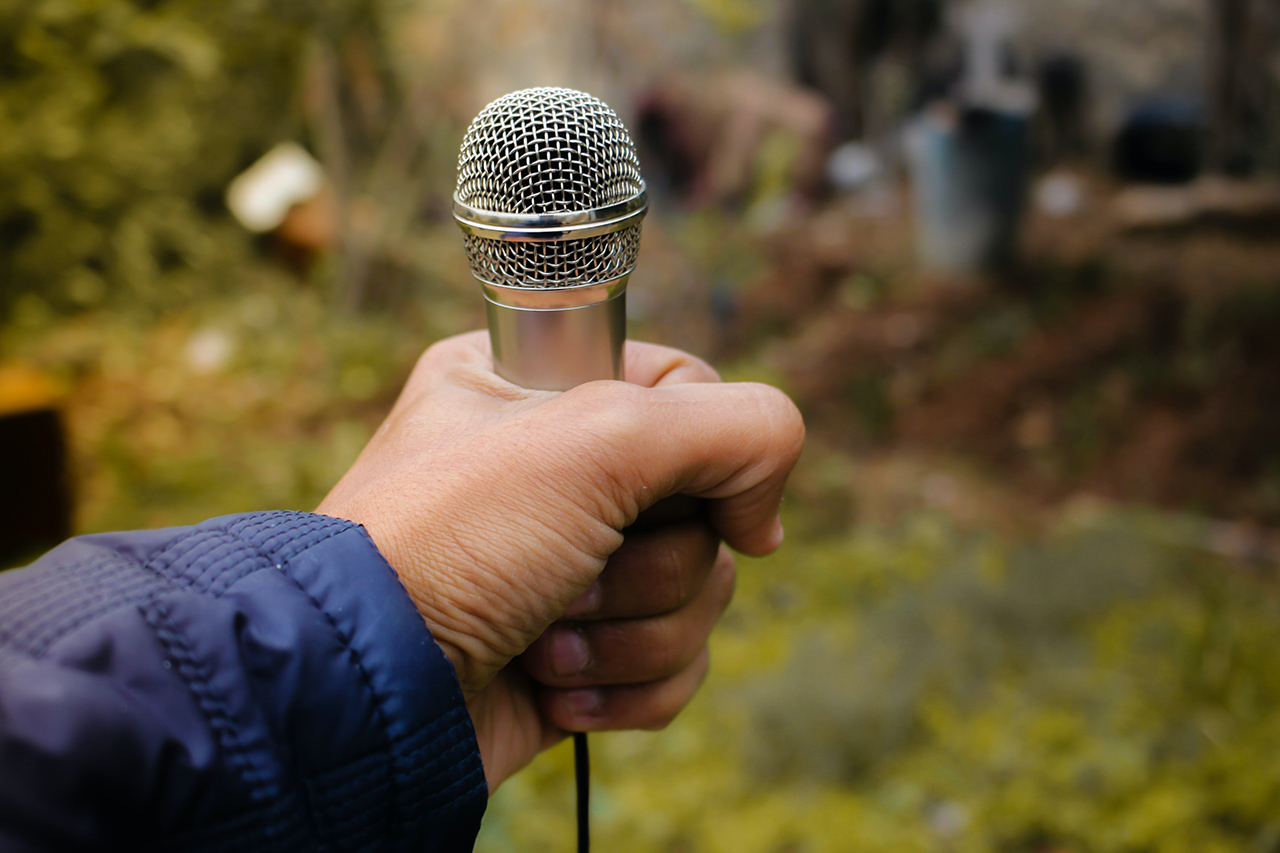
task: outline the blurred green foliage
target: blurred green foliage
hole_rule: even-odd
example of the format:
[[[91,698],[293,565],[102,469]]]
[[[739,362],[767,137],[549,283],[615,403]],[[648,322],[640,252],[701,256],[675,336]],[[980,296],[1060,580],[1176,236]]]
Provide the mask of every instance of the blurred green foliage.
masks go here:
[[[1274,850],[1280,841],[1280,670],[1273,664],[1280,637],[1280,610],[1268,580],[1184,544],[1184,523],[1174,518],[1114,512],[1076,520],[1039,544],[1015,544],[959,533],[933,515],[914,516],[895,532],[862,529],[821,541],[792,541],[778,556],[742,566],[738,598],[713,643],[713,673],[694,705],[666,733],[596,735],[598,843],[609,850],[772,851],[1155,851]],[[493,800],[479,849],[562,850],[568,836],[564,751],[543,759]]]
[[[221,0],[14,0],[0,7],[0,298],[0,314],[10,311],[21,296],[35,294],[59,310],[89,307],[115,295],[154,308],[176,305],[228,282],[240,271],[251,249],[249,237],[228,217],[222,195],[230,179],[277,141],[300,130],[295,95],[307,42],[341,30],[366,12],[367,3],[332,0]]]
[[[406,304],[397,314],[332,312],[327,293],[299,287],[290,275],[267,264],[243,267],[238,285],[189,307],[171,309],[161,320],[131,306],[101,308],[64,318],[24,309],[0,329],[0,359],[19,357],[72,390],[73,402],[65,411],[72,450],[77,500],[77,529],[83,532],[186,524],[229,512],[274,508],[312,509],[353,461],[387,410],[425,343],[476,325],[480,307],[441,290],[428,302]]]

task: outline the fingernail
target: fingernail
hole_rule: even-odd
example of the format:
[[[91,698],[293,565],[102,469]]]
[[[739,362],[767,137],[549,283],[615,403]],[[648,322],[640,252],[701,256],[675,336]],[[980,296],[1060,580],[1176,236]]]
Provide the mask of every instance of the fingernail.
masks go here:
[[[785,533],[782,521],[780,515],[775,517],[774,526],[772,537],[775,547],[780,547],[785,538]]]
[[[603,706],[603,697],[600,690],[591,688],[566,691],[563,695],[571,713],[576,717],[595,717],[601,713]]]
[[[571,618],[582,616],[596,612],[600,607],[602,596],[602,590],[598,579],[580,596],[568,605],[563,616]]]
[[[561,677],[576,675],[585,670],[590,662],[590,654],[587,642],[580,631],[570,628],[557,629],[552,639],[551,666],[554,674]]]

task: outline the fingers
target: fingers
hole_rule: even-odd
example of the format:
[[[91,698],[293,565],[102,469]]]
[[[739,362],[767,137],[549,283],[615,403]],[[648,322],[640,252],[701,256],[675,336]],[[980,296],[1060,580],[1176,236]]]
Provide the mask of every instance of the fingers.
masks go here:
[[[642,512],[628,530],[646,529],[675,522],[706,518],[706,502],[687,495],[673,495],[662,500]]]
[[[671,384],[719,382],[719,376],[712,367],[697,357],[674,348],[639,341],[626,341],[624,353],[624,374],[628,382],[646,387]],[[487,331],[474,331],[441,340],[427,349],[419,361],[426,373],[437,374],[460,363],[491,368],[492,352]]]
[[[443,380],[477,389],[501,399],[511,398],[513,389],[518,388],[492,372],[492,352],[488,334],[482,330],[446,338],[432,345],[421,356],[409,384]],[[674,348],[641,342],[627,341],[624,352],[624,376],[628,382],[646,387],[692,383],[712,383],[720,381],[717,372],[701,359]]]
[[[398,405],[402,406],[418,402],[426,393],[467,394],[472,398],[467,405],[503,402],[536,398],[547,393],[523,388],[513,384],[495,373],[489,336],[486,332],[478,331],[450,337],[431,345],[420,357],[407,383]]]
[[[683,493],[714,500],[708,513],[713,524],[733,547],[749,555],[769,554],[781,544],[782,531],[776,515],[785,479],[799,454],[804,438],[803,422],[793,404],[778,390],[754,383],[719,384],[717,373],[702,360],[674,348],[638,342],[627,342],[624,365],[629,383],[593,383],[558,396],[519,388],[492,374],[489,340],[482,331],[438,342],[424,354],[413,378],[423,385],[444,384],[474,392],[493,403],[516,401],[553,403],[558,412],[543,424],[556,433],[550,440],[534,437],[535,446],[552,450],[559,445],[563,457],[578,455],[583,448],[612,455],[582,474],[615,488],[613,504],[622,514],[608,519],[633,525],[637,515],[662,497]],[[648,391],[638,395],[625,390],[638,386]],[[655,485],[655,474],[665,480]]]
[[[690,701],[705,677],[709,664],[709,654],[705,644],[687,666],[672,676],[649,683],[607,687],[590,687],[574,689],[544,689],[539,696],[542,712],[553,725],[565,731],[588,731],[640,729],[655,730],[666,727]]]
[[[731,599],[735,580],[735,570],[731,554],[726,549],[715,563],[707,580],[685,605],[669,612],[644,618],[591,621],[563,621],[555,624],[529,647],[523,657],[525,667],[536,682],[556,688],[644,683],[668,677],[684,669],[696,656]]]
[[[714,383],[719,381],[719,376],[711,366],[694,356],[673,348],[643,342],[627,341],[624,353],[624,375],[627,382],[646,387],[691,383]]]
[[[633,528],[626,532],[623,545],[610,557],[602,573],[588,591],[569,606],[564,615],[566,619],[597,621],[612,619],[631,619],[668,613],[685,605],[704,587],[719,553],[719,537],[706,521],[687,521],[641,530]]]

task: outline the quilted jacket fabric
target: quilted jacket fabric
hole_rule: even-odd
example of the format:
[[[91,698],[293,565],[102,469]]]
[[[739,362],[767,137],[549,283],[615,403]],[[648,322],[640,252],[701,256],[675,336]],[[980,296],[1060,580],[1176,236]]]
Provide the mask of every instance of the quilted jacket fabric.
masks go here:
[[[360,526],[315,514],[270,512],[221,517],[189,528],[85,536],[65,543],[26,569],[0,574],[0,851],[113,849],[207,851],[471,850],[488,795],[474,733],[453,671],[391,569]]]

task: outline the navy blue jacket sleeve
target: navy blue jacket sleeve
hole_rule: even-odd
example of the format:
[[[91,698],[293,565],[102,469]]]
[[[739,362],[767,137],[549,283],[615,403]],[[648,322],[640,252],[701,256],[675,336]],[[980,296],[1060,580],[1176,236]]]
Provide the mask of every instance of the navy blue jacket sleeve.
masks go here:
[[[89,536],[69,541],[24,570],[0,574],[0,851],[105,849],[209,851],[386,850],[442,851],[471,850],[488,795],[474,735],[453,671],[395,576],[360,526],[315,514],[273,512],[223,517],[189,528]]]

